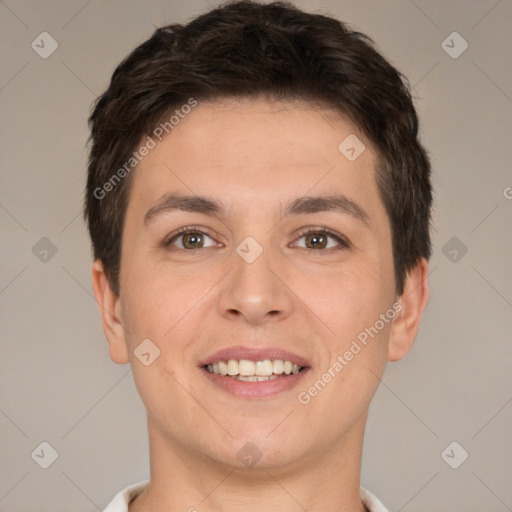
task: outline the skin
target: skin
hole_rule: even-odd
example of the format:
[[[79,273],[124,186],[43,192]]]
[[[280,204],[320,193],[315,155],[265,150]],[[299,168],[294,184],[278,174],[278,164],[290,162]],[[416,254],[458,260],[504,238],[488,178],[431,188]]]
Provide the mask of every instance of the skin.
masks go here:
[[[387,362],[400,360],[411,349],[428,296],[427,262],[423,259],[409,272],[402,297],[396,297],[389,221],[377,189],[374,170],[376,156],[370,144],[352,123],[335,111],[314,109],[303,103],[278,103],[256,98],[200,104],[142,160],[131,176],[133,180],[123,232],[119,298],[112,292],[100,261],[93,263],[92,280],[113,362],[131,364],[138,391],[147,410],[151,463],[151,484],[130,506],[130,512],[209,511],[365,511],[359,495],[362,442],[369,404]],[[230,346],[276,347],[299,354],[310,362],[310,369],[296,388],[265,399],[236,398],[212,385],[197,366],[202,358]],[[296,398],[322,376],[363,330],[373,324],[398,300],[403,309],[305,406]],[[351,215],[332,211],[281,217],[281,206],[291,199],[335,193],[342,194],[358,204],[369,216],[366,223]],[[166,211],[144,226],[144,216],[163,194],[172,192],[205,196],[225,203],[227,216],[220,218],[196,212]],[[328,238],[329,247],[319,248],[301,229],[327,227],[349,240],[349,247],[340,246],[336,239]],[[207,233],[186,250],[183,236],[165,248],[164,241],[179,228],[193,225]],[[144,366],[133,354],[137,346],[148,337],[162,352],[150,366]],[[250,265],[236,253],[237,246],[249,235],[263,247],[263,253]],[[350,133],[365,143],[366,150],[352,163],[337,148]],[[249,441],[263,454],[256,465],[247,469],[236,454]]]

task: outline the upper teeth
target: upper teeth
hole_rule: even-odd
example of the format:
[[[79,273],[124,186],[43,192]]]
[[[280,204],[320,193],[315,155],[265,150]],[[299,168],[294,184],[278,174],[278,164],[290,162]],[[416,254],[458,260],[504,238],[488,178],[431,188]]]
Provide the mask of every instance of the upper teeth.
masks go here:
[[[207,370],[211,373],[222,375],[235,376],[239,375],[244,376],[266,376],[286,374],[286,375],[297,374],[302,367],[289,361],[277,360],[272,361],[268,359],[259,361],[253,361],[244,359],[238,360],[231,359],[227,361],[219,361],[216,363],[207,365]]]

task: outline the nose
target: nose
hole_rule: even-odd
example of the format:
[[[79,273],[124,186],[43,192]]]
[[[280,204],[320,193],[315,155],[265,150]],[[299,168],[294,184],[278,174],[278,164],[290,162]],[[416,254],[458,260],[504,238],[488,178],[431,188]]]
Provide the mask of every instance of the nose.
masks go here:
[[[279,258],[272,258],[266,250],[252,262],[245,261],[238,253],[234,252],[233,257],[234,268],[228,274],[227,279],[223,280],[218,301],[219,314],[230,320],[244,322],[254,325],[263,324],[270,321],[281,321],[290,315],[294,306],[293,293],[287,284],[287,278],[285,265],[278,265]]]

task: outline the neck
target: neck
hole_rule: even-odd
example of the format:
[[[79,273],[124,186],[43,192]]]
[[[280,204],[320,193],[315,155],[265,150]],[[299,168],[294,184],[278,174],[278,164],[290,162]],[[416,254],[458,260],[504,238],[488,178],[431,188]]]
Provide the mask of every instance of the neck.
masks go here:
[[[364,512],[365,508],[360,499],[359,486],[362,445],[366,417],[359,420],[348,433],[326,452],[315,451],[284,467],[279,466],[243,468],[226,464],[167,439],[152,421],[148,418],[148,430],[150,446],[151,480],[144,492],[133,501],[128,512],[230,512],[242,509],[247,512],[283,510],[317,512]]]

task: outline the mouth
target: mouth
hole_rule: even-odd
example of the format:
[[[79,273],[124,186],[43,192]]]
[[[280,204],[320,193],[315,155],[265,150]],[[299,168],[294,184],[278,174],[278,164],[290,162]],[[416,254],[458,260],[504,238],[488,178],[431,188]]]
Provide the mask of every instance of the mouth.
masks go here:
[[[230,359],[228,360],[220,360],[213,364],[207,364],[204,367],[208,373],[232,378],[239,381],[250,382],[263,382],[276,379],[283,378],[290,375],[296,375],[307,367],[296,364],[289,360],[277,359],[272,360],[266,359],[255,361],[247,359]]]
[[[250,349],[242,347],[236,347],[230,349],[222,350],[202,361],[199,366],[205,377],[219,389],[232,395],[244,398],[266,398],[290,390],[296,386],[303,377],[311,368],[307,361],[299,356],[285,351],[269,349]]]

